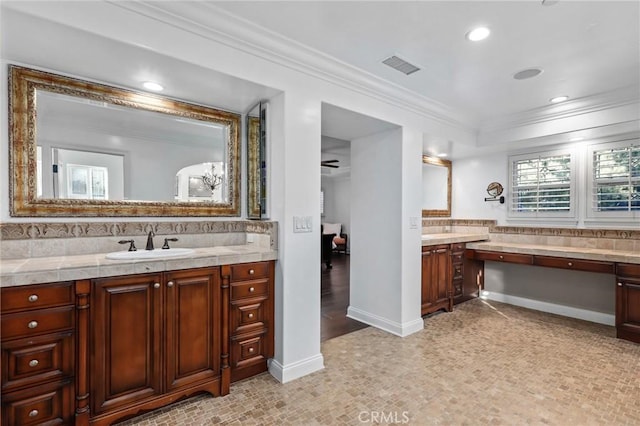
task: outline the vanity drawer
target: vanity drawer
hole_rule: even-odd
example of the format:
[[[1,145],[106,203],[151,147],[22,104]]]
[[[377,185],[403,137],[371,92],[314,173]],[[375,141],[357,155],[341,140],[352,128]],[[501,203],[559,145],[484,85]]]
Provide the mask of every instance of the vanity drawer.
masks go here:
[[[251,297],[264,296],[268,295],[269,282],[267,279],[257,280],[249,281],[241,283],[231,283],[231,300],[233,301],[244,298]]]
[[[633,278],[640,278],[640,264],[631,264],[617,263],[616,266],[616,274],[617,276]]]
[[[463,266],[461,262],[460,264],[456,264],[452,265],[452,279],[455,280],[462,280],[463,278]]]
[[[254,262],[256,263],[251,263],[232,265],[231,268],[231,282],[246,280],[251,280],[261,278],[265,278],[269,276],[269,262]]]
[[[1,326],[2,340],[18,337],[28,337],[55,331],[59,331],[73,328],[75,312],[74,306],[67,306],[65,307],[44,309],[33,311],[22,312],[2,315],[1,320]]]
[[[253,300],[249,303],[245,303],[241,304],[233,303],[231,309],[230,333],[233,334],[245,332],[263,327],[265,326],[265,321],[266,317],[265,310],[265,298],[261,299]]]
[[[1,295],[1,309],[2,313],[22,310],[42,308],[71,304],[74,302],[73,282],[60,282],[60,283],[23,286],[3,288]]]
[[[527,254],[507,253],[499,252],[483,251],[477,250],[475,253],[475,259],[482,260],[492,261],[513,263],[522,264],[526,264],[530,265],[533,264],[533,256]]]
[[[464,252],[460,252],[458,253],[452,253],[451,257],[452,261],[452,264],[462,264],[463,260],[463,256]]]
[[[605,273],[612,274],[614,273],[614,264],[607,262],[574,259],[566,258],[542,256],[534,256],[533,264],[539,266],[579,270],[584,271]]]
[[[3,391],[35,384],[57,378],[74,375],[74,341],[72,332],[64,332],[56,334],[10,341],[2,344],[2,387]]]
[[[68,381],[59,383],[51,383],[21,391],[3,394],[2,403],[2,416],[3,424],[10,425],[46,425],[73,424],[73,384]]]
[[[261,334],[239,339],[232,342],[231,354],[233,367],[241,368],[249,364],[260,362],[266,360],[264,353],[264,339],[265,335]]]
[[[453,243],[452,245],[451,243],[451,248],[452,252],[462,252],[465,250],[466,244],[464,243]]]

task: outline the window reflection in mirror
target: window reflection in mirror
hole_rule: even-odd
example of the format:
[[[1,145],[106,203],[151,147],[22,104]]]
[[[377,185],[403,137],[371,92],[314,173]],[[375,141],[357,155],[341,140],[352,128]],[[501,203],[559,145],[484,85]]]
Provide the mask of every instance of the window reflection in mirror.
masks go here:
[[[428,217],[432,216],[439,217],[444,217],[451,216],[451,162],[445,159],[423,156],[422,179],[422,217]]]

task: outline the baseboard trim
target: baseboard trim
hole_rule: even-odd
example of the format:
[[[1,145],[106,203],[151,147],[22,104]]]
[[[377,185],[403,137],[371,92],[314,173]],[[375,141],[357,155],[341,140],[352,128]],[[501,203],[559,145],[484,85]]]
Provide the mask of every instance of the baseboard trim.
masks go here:
[[[351,306],[349,306],[347,312],[347,317],[375,327],[401,337],[405,337],[411,334],[415,333],[424,329],[424,322],[421,318],[411,321],[403,323],[399,323],[359,309]]]
[[[483,291],[481,298],[483,299],[501,302],[540,311],[564,316],[588,321],[611,326],[615,326],[615,315],[609,314],[547,302],[531,299],[494,292]]]
[[[322,353],[310,357],[290,364],[283,365],[274,359],[271,359],[268,366],[269,373],[281,383],[286,383],[317,371],[324,369],[324,361]]]

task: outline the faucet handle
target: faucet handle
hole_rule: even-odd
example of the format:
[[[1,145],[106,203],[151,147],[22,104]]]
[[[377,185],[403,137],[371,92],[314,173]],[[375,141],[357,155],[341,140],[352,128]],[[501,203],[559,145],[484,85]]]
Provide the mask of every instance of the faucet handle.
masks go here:
[[[162,249],[170,249],[168,242],[170,241],[173,242],[177,242],[178,240],[178,238],[165,238],[164,241],[164,245],[163,243]]]
[[[130,245],[128,251],[137,251],[137,249],[135,246],[134,240],[133,239],[131,240],[122,240],[117,242],[120,244],[125,244],[129,243]]]

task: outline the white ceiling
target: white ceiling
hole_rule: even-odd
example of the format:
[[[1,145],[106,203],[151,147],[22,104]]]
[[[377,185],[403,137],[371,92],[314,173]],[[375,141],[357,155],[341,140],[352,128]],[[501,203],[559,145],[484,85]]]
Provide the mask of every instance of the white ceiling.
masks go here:
[[[515,1],[452,1],[382,2],[372,1],[354,2],[334,1],[286,2],[264,1],[214,2],[217,6],[277,33],[437,101],[476,117],[479,123],[548,105],[550,97],[567,95],[574,99],[611,91],[618,88],[632,86],[637,92],[640,76],[640,1],[560,1],[544,7],[539,0]],[[394,53],[419,66],[422,70],[407,76],[382,64],[382,60]],[[486,25],[493,31],[488,39],[475,43],[465,40],[465,34],[476,25]],[[517,81],[512,78],[514,73],[530,67],[541,67],[545,71],[535,79]]]
[[[162,84],[165,89],[161,95],[243,114],[261,99],[268,99],[280,92],[271,88],[159,54],[143,47],[123,43],[16,11],[3,6],[0,17],[0,50],[3,60],[28,65],[34,65],[54,71],[145,92],[141,83],[150,80]],[[11,2],[0,2],[5,6],[10,6]],[[34,2],[32,7],[37,7],[38,2]]]

